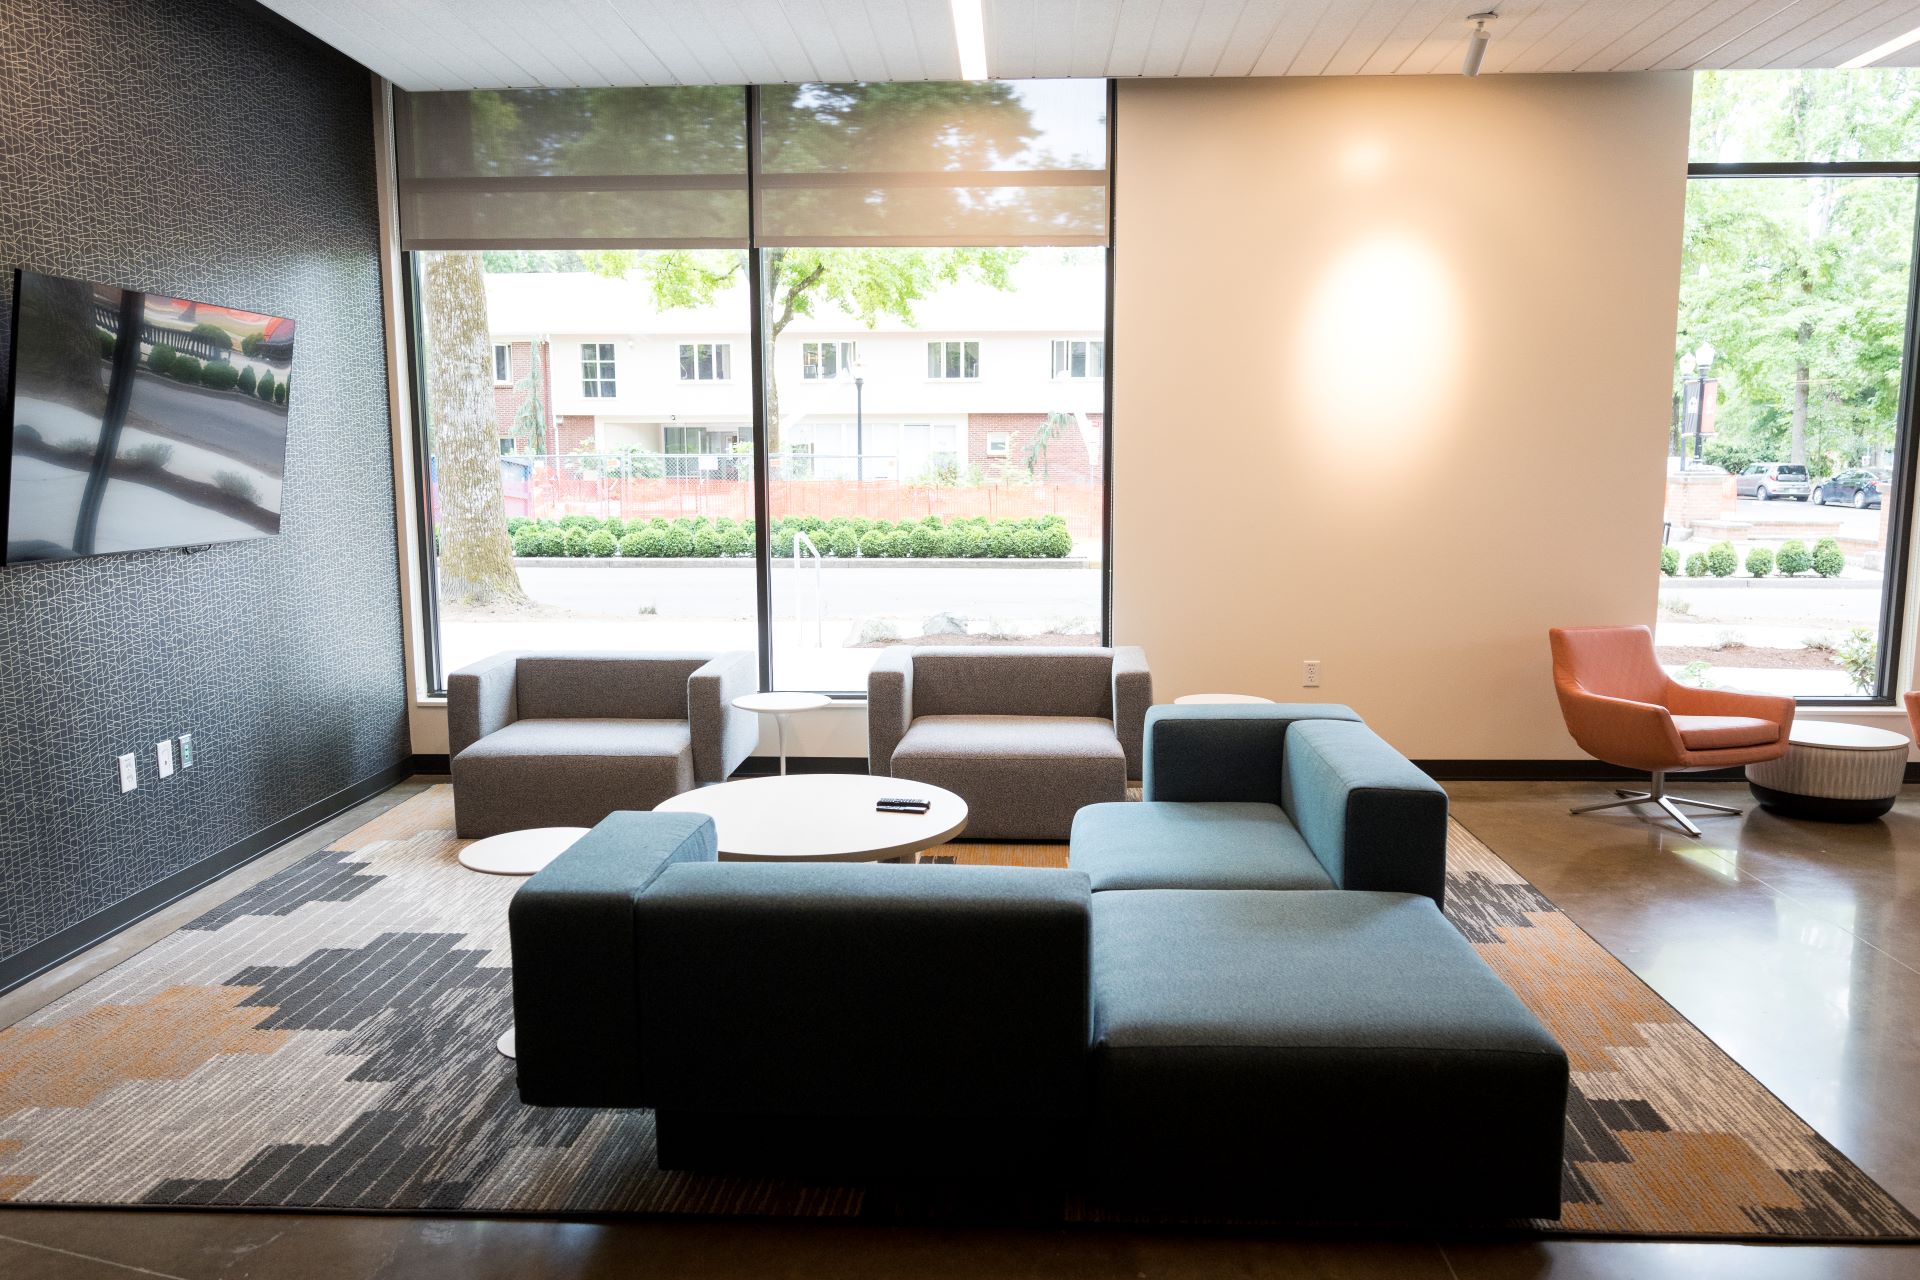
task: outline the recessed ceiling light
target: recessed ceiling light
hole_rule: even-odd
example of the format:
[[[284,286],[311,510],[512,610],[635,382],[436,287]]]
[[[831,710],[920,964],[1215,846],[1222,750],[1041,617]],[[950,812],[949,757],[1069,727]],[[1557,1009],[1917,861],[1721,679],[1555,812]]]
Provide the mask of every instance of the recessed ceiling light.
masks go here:
[[[1920,26],[1839,65],[1843,69],[1862,69],[1908,47],[1920,42]]]
[[[982,0],[951,0],[951,10],[959,57],[962,79],[971,81],[988,79]]]

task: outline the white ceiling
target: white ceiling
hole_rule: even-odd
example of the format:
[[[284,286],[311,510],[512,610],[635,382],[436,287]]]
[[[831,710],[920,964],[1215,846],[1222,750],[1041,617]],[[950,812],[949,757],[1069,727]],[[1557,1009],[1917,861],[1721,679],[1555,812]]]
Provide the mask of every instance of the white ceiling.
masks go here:
[[[1001,78],[1397,74],[1456,72],[1474,8],[1498,8],[1486,72],[1543,72],[1834,66],[1920,25],[1918,0],[1436,0],[985,0],[989,73]],[[419,90],[497,87],[948,79],[960,75],[948,0],[261,0],[265,5],[404,88]],[[1920,65],[1918,45],[1882,65]]]

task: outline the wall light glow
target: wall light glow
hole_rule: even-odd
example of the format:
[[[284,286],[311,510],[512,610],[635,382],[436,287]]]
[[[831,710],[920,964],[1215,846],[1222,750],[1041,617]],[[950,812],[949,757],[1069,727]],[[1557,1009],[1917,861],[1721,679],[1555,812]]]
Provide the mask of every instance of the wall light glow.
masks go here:
[[[951,11],[960,63],[962,79],[972,81],[988,79],[983,10],[983,0],[951,0]]]
[[[1386,233],[1358,242],[1332,262],[1313,291],[1304,313],[1294,385],[1312,429],[1332,435],[1335,443],[1357,451],[1386,442],[1413,442],[1447,420],[1462,384],[1459,344],[1462,322],[1459,293],[1440,255],[1405,235]]]

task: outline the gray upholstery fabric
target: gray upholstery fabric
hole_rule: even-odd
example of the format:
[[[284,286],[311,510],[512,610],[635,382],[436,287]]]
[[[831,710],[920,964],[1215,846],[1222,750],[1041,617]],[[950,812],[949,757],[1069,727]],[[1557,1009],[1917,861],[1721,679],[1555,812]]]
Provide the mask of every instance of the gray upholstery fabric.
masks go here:
[[[686,687],[687,715],[692,740],[695,782],[704,784],[724,782],[751,754],[760,734],[758,715],[732,707],[732,700],[758,689],[758,663],[749,651],[734,651],[717,655],[690,673]]]
[[[519,715],[526,718],[686,719],[688,712],[688,678],[713,658],[707,653],[574,653],[522,655],[517,672]]]
[[[1081,809],[1072,824],[1070,866],[1087,874],[1094,892],[1139,889],[1235,889],[1302,890],[1334,888],[1334,882],[1278,805],[1237,802],[1147,802],[1094,805]]]
[[[1110,722],[1104,719],[1038,716],[917,716],[893,754],[891,775],[939,785],[960,795],[969,805],[967,837],[984,839],[1066,839],[1076,811],[1086,804],[1125,800],[1125,758]]]
[[[917,647],[913,652],[912,716],[967,716],[1012,714],[1113,719],[1113,650],[1097,648],[1032,647]]]
[[[447,675],[449,756],[456,756],[479,739],[503,727],[517,718],[516,691],[516,672],[521,653],[502,652]]]
[[[1147,713],[1143,765],[1144,797],[1149,800],[1281,802],[1283,748],[1289,725],[1307,719],[1360,720],[1350,708],[1336,704],[1206,704],[1155,706]]]
[[[913,650],[911,646],[895,646],[883,650],[870,671],[868,682],[868,740],[869,772],[875,776],[890,776],[893,752],[908,728],[913,715],[912,700]]]
[[[1380,890],[1421,894],[1442,903],[1445,885],[1448,797],[1441,787],[1362,723],[1324,721],[1296,723],[1288,732],[1283,773],[1283,803],[1287,813],[1335,882],[1343,889]]]
[[[1128,779],[1137,780],[1143,777],[1143,742],[1145,717],[1153,702],[1152,681],[1144,649],[1137,646],[1121,646],[1112,650],[1112,701],[1114,729],[1126,755]]]
[[[672,866],[635,903],[637,973],[645,1034],[641,1049],[647,1103],[665,1112],[920,1118],[1077,1115],[1082,1111],[1089,1032],[1088,889],[1085,876],[1065,870],[869,864],[772,865],[727,863]]]
[[[524,1103],[552,1106],[621,1107],[642,1105],[641,1048],[644,1025],[635,964],[634,903],[665,868],[681,862],[712,862],[717,855],[713,821],[702,815],[614,813],[518,889],[509,906],[518,1086]]]
[[[1286,1204],[1307,1211],[1420,1216],[1457,1212],[1493,1217],[1558,1214],[1568,1063],[1558,1044],[1428,900],[1416,896],[1359,892],[1137,891],[1094,894],[1093,963],[1096,1037],[1091,1162],[1108,1176],[1280,1189]]]
[[[593,826],[615,810],[645,810],[694,786],[692,745],[686,720],[522,719],[482,739],[455,756],[451,764],[457,834],[467,839],[538,826]]]

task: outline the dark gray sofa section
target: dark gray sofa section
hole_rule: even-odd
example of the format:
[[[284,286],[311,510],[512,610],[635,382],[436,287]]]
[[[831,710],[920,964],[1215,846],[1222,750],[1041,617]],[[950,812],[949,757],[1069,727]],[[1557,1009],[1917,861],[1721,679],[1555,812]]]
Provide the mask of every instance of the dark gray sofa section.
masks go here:
[[[1516,1216],[1558,1216],[1568,1063],[1562,1049],[1428,899],[1406,894],[1156,890],[1096,893],[1092,906],[1096,1033],[1090,1167],[1120,1184],[1217,1195],[1251,1187],[1305,1216],[1392,1211],[1412,1218],[1501,1206]]]
[[[1447,800],[1444,790],[1366,726],[1348,707],[1330,704],[1155,706],[1145,725],[1145,803],[1093,805],[1080,811],[1072,828],[1071,866],[1086,871],[1096,892],[1114,889],[1369,889],[1422,894],[1440,903],[1444,898]]]

